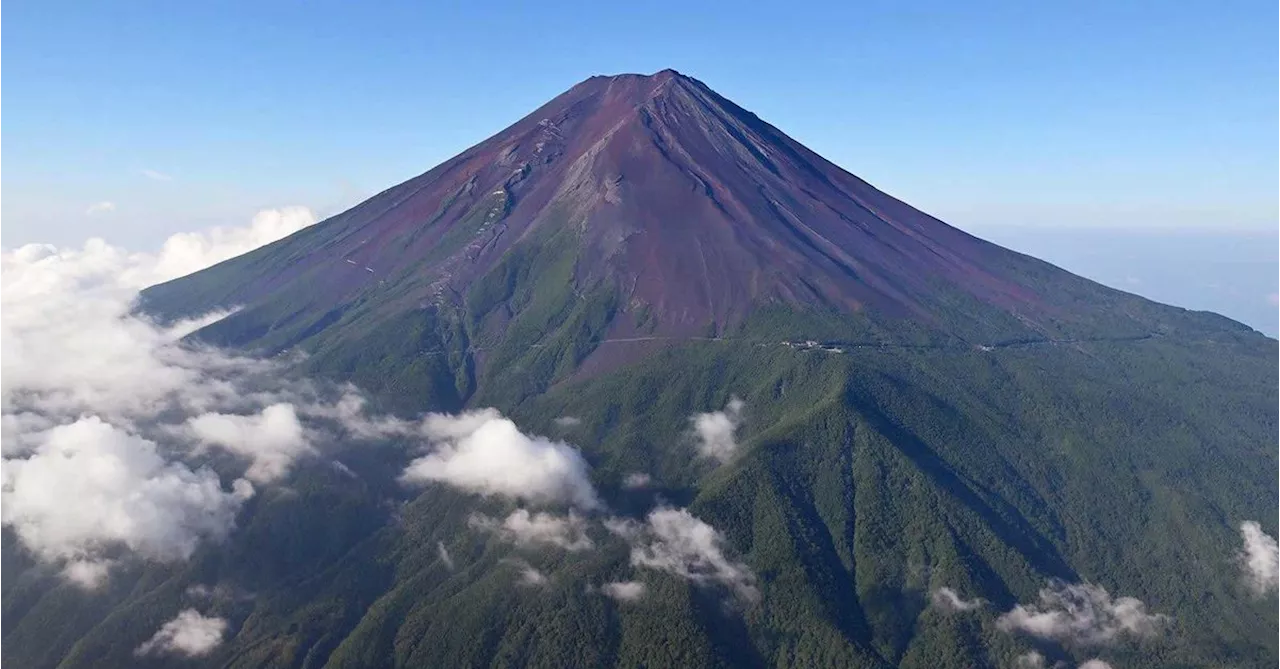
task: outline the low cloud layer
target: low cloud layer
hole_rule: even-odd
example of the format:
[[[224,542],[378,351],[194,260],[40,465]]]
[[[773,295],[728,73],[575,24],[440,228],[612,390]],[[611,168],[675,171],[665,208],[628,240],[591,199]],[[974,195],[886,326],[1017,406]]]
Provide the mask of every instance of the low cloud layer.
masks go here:
[[[194,417],[187,421],[186,427],[193,438],[202,443],[218,446],[247,458],[252,463],[244,476],[256,482],[271,482],[284,476],[297,458],[312,450],[305,436],[303,427],[293,406],[284,402],[265,407],[260,413],[249,415],[226,414],[213,412]]]
[[[237,511],[254,489],[248,481],[186,464],[194,441],[242,455],[249,462],[247,477],[262,482],[278,477],[305,448],[288,419],[294,402],[315,403],[314,393],[279,376],[277,364],[181,343],[182,337],[225,313],[162,326],[132,312],[139,289],[207,267],[308,226],[316,220],[305,207],[261,211],[249,226],[172,236],[158,253],[132,253],[96,238],[73,250],[35,244],[0,252],[0,310],[0,354],[3,466],[3,522],[38,560],[60,565],[69,581],[92,588],[106,578],[121,549],[150,560],[168,561],[188,558],[200,541],[222,539],[232,528]]]
[[[37,557],[50,562],[69,562],[66,575],[85,586],[106,575],[102,565],[105,551],[121,545],[147,558],[163,561],[187,558],[201,539],[221,539],[229,530],[242,501],[252,494],[252,486],[240,479],[226,490],[212,470],[192,470],[182,463],[168,461],[158,454],[155,443],[91,416],[29,437],[39,444],[27,457],[4,460],[2,520]]]
[[[173,619],[165,623],[154,636],[136,649],[135,654],[141,656],[175,655],[187,657],[198,657],[206,655],[221,644],[228,627],[227,621],[221,618],[204,616],[194,609],[187,609],[182,611]]]
[[[741,399],[733,397],[723,411],[696,414],[692,419],[694,432],[697,440],[696,446],[699,455],[723,463],[730,461],[736,456],[739,447],[735,438],[735,433],[742,421],[742,414],[745,404]]]
[[[959,596],[951,587],[941,587],[931,592],[931,604],[936,608],[943,611],[952,613],[972,611],[982,606],[984,600],[976,598],[971,600],[966,600]]]
[[[408,482],[443,482],[472,493],[503,496],[538,504],[571,504],[584,509],[599,508],[601,504],[589,477],[587,464],[577,449],[565,443],[523,433],[513,422],[492,408],[455,415],[432,414],[423,422],[422,431],[435,447],[432,452],[415,460],[406,468],[403,478]]]
[[[524,509],[518,509],[501,521],[481,514],[473,514],[468,521],[470,526],[493,533],[505,540],[526,547],[551,546],[573,552],[591,549],[595,546],[587,534],[587,520],[574,513],[561,516],[545,512],[531,513]]]
[[[1104,587],[1088,583],[1069,584],[1056,582],[1040,591],[1038,603],[1018,606],[997,618],[997,627],[1007,633],[1019,632],[1043,639],[1056,641],[1068,646],[1096,646],[1112,643],[1124,636],[1136,638],[1152,637],[1161,632],[1169,622],[1168,616],[1148,613],[1144,602],[1132,597],[1113,598]]]
[[[700,584],[717,584],[728,588],[746,601],[756,601],[759,597],[755,576],[747,565],[729,558],[725,553],[723,536],[714,528],[683,509],[660,508],[651,512],[643,524],[634,521],[615,519],[606,520],[605,525],[610,531],[629,540],[632,544],[631,563],[636,566],[667,572]]]
[[[1277,583],[1280,578],[1280,548],[1276,539],[1265,533],[1257,521],[1244,521],[1239,528],[1243,542],[1243,547],[1238,557],[1243,570],[1245,583],[1255,595],[1260,596],[1277,589]]]

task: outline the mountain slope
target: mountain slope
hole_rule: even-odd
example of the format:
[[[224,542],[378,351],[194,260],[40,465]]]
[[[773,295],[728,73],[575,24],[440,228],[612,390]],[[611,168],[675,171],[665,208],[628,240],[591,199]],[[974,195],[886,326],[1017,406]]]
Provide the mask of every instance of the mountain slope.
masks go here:
[[[141,308],[166,319],[237,306],[239,311],[193,335],[206,342],[270,354],[304,351],[303,371],[366,388],[381,408],[405,414],[496,406],[526,430],[580,445],[601,496],[612,511],[637,520],[659,505],[685,507],[725,535],[728,557],[750,568],[759,597],[635,566],[628,542],[593,525],[594,550],[518,549],[475,528],[472,513],[506,516],[516,505],[439,486],[407,490],[398,480],[407,456],[400,447],[348,443],[335,452],[350,476],[318,458],[303,462],[291,480],[254,498],[225,544],[202,546],[188,563],[129,566],[104,591],[86,595],[29,563],[6,535],[3,659],[28,667],[163,665],[132,653],[172,613],[196,601],[192,584],[226,587],[200,605],[229,621],[229,640],[210,654],[181,664],[232,667],[547,666],[1011,667],[1030,648],[1075,664],[1100,655],[1116,667],[1272,666],[1277,662],[1275,594],[1253,597],[1240,581],[1238,524],[1252,518],[1276,534],[1277,343],[1225,318],[1152,303],[979,240],[909,207],[836,167],[693,79],[665,70],[652,76],[592,77],[463,154],[338,216],[246,255],[144,292]],[[1040,641],[1000,629],[999,614],[1032,601],[1051,580],[1100,585],[1169,617],[1158,635],[1084,646]],[[744,400],[739,457],[721,466],[694,455],[689,417],[725,407],[734,396]],[[615,601],[600,594],[603,584],[631,578],[649,587],[641,601]],[[941,587],[985,603],[957,612],[930,603]],[[537,587],[524,582],[518,558],[547,578]],[[636,471],[652,477],[646,488],[627,485]]]

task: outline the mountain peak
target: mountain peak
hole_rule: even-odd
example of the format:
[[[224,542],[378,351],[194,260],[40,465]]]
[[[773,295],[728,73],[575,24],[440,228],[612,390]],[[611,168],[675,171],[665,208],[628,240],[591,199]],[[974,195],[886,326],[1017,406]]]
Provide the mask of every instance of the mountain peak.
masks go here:
[[[208,293],[217,307],[283,299],[282,291],[335,315],[359,307],[371,317],[424,309],[463,314],[481,330],[498,333],[543,295],[542,313],[566,315],[592,299],[595,336],[607,339],[721,336],[771,308],[865,322],[899,319],[944,336],[969,340],[1066,335],[1094,327],[1101,316],[1081,310],[1082,295],[1108,290],[964,233],[885,194],[810,150],[698,81],[669,69],[649,75],[624,74],[585,80],[512,125],[435,168],[239,262],[253,264],[254,280],[229,279]],[[1134,331],[1132,310],[1104,318]],[[163,286],[148,292],[156,300],[169,289]]]

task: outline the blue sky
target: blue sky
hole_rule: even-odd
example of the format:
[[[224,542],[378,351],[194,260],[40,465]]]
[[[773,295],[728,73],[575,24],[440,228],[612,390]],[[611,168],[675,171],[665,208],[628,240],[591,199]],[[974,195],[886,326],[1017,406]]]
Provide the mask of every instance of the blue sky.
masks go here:
[[[303,203],[327,214],[422,171],[491,134],[588,75],[674,67],[705,82],[839,164],[917,206],[969,230],[1012,225],[1275,230],[1277,223],[1277,6],[1272,2],[794,2],[786,3],[432,2],[40,2],[11,0],[3,9],[4,244],[9,247],[31,241],[74,243],[93,233],[135,247],[158,243],[169,233],[217,224],[242,224],[260,207]],[[114,211],[85,212],[98,202],[113,202]]]

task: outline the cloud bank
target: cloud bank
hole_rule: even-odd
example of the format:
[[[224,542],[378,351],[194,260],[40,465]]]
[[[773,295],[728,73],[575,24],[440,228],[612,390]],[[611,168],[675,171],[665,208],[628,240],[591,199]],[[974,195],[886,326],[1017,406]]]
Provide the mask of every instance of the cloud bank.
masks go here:
[[[156,254],[130,252],[95,238],[76,250],[36,244],[0,251],[0,310],[0,372],[5,380],[0,395],[3,458],[2,521],[37,559],[62,566],[68,580],[90,588],[102,582],[122,549],[148,560],[170,561],[188,558],[201,540],[219,541],[230,531],[242,502],[254,493],[248,480],[232,477],[224,483],[212,469],[187,466],[193,440],[241,455],[251,462],[247,477],[262,482],[278,477],[306,448],[290,419],[291,405],[272,406],[283,399],[313,404],[319,400],[306,385],[283,379],[276,364],[181,343],[182,337],[223,314],[162,326],[132,312],[140,288],[209,266],[315,223],[315,217],[305,207],[261,211],[247,228],[217,228],[206,233],[173,235]]]
[[[735,439],[735,433],[742,421],[742,413],[746,403],[734,396],[723,411],[697,414],[691,419],[697,441],[696,447],[699,455],[723,463],[733,460],[739,447]]]
[[[434,451],[410,463],[403,475],[405,482],[442,482],[476,494],[504,496],[537,504],[572,504],[584,509],[599,508],[601,504],[589,477],[587,464],[577,449],[565,443],[525,434],[511,421],[492,408],[455,415],[431,414],[423,422],[422,433],[434,446]]]
[[[1055,582],[1040,591],[1038,604],[1020,605],[999,617],[995,625],[1006,633],[1020,632],[1039,638],[1056,641],[1068,646],[1093,646],[1109,644],[1126,635],[1136,638],[1152,637],[1162,631],[1170,620],[1166,615],[1148,613],[1144,602],[1132,597],[1113,598],[1104,587],[1088,583],[1070,584]]]
[[[1280,578],[1280,547],[1275,539],[1264,532],[1257,521],[1245,521],[1239,526],[1244,545],[1238,558],[1243,570],[1246,584],[1255,595],[1263,597],[1268,591],[1277,590],[1277,583]]]

